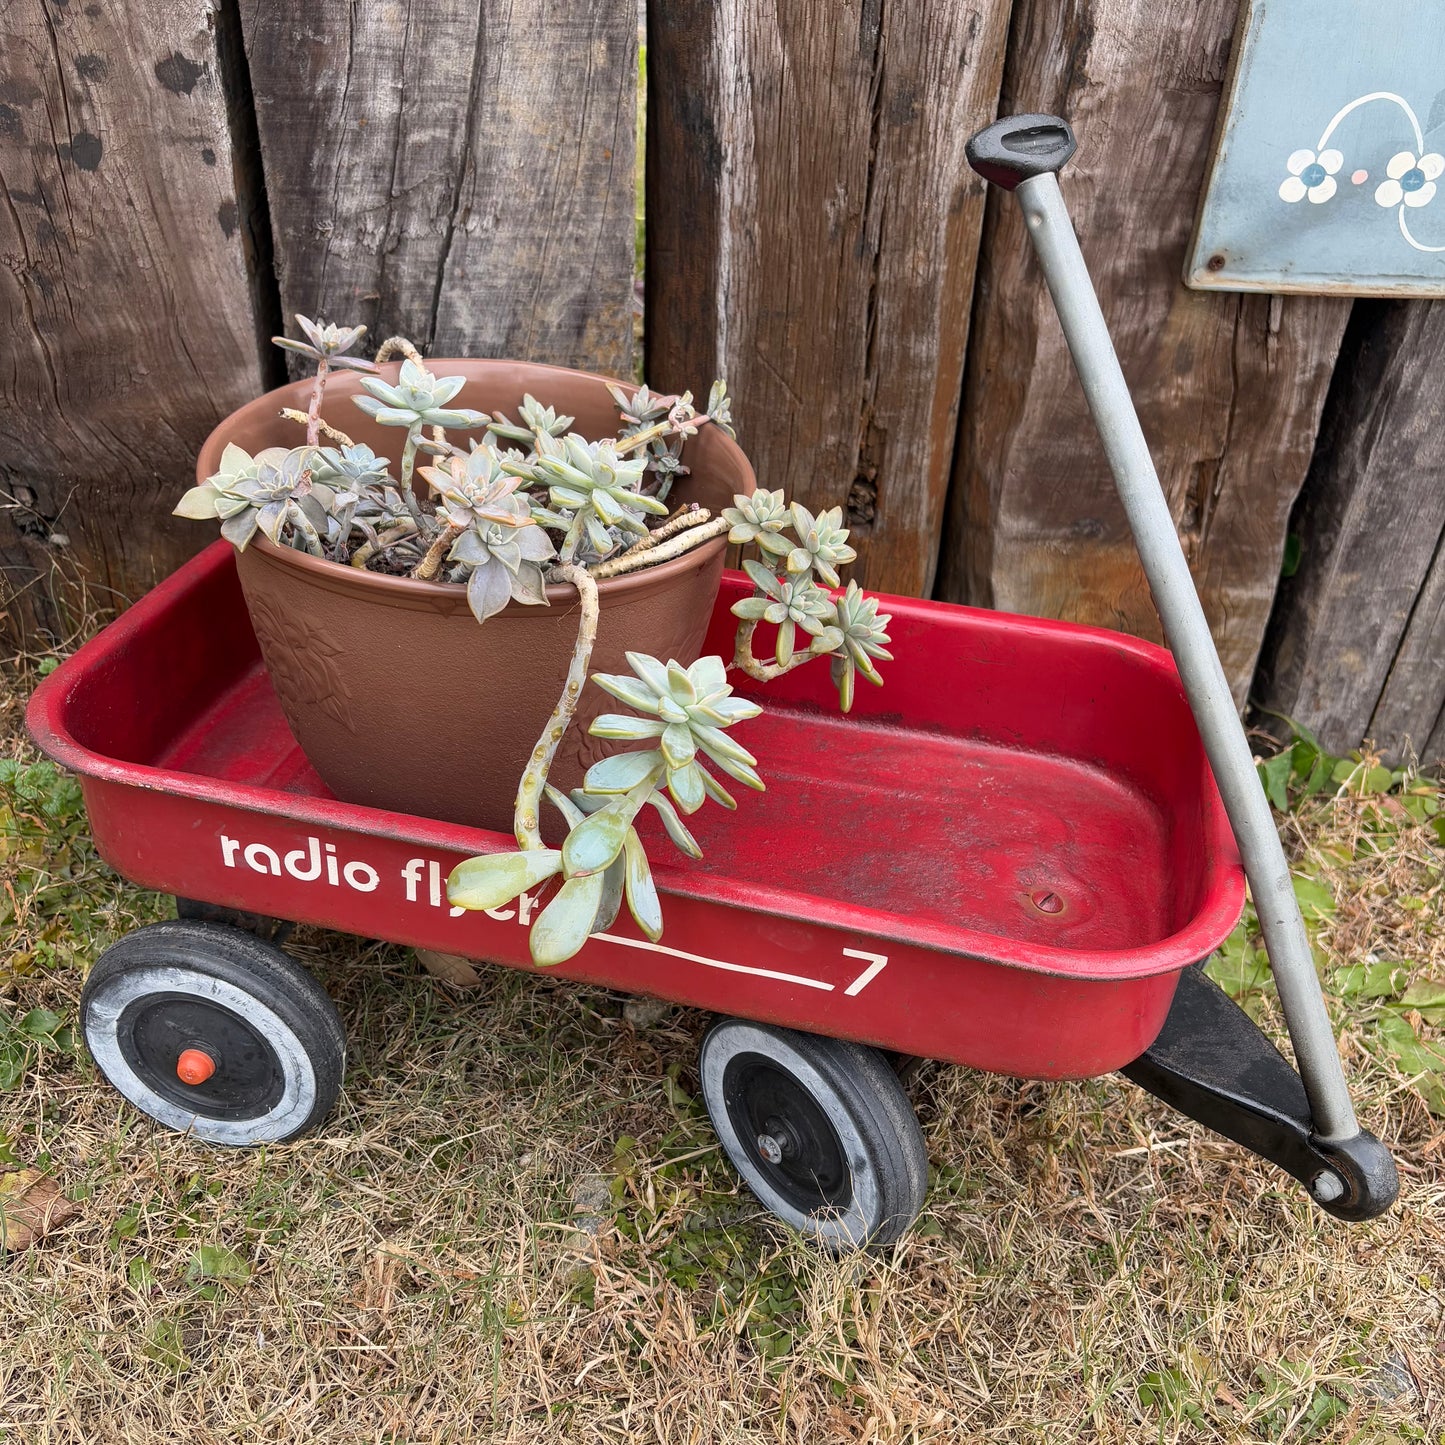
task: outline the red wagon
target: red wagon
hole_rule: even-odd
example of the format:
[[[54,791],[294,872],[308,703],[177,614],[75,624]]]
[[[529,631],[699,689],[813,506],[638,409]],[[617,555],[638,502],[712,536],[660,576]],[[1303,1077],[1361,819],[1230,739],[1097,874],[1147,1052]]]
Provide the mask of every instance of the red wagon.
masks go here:
[[[1044,1080],[1124,1072],[1171,1103],[1287,1169],[1334,1215],[1357,1220],[1387,1209],[1398,1187],[1388,1153],[1354,1122],[1277,840],[1101,320],[1069,289],[1089,288],[1051,173],[1073,152],[1067,125],[1026,117],[976,136],[972,159],[991,180],[1019,189],[1186,681],[1168,651],[1110,632],[908,599],[884,599],[898,656],[884,690],[863,689],[848,719],[833,716],[829,678],[804,669],[771,684],[747,742],[767,759],[770,789],[716,831],[699,815],[704,866],[656,870],[668,931],[652,943],[623,918],[557,970],[565,976],[724,1014],[705,1039],[700,1065],[703,1096],[728,1154],[765,1204],[790,1223],[835,1245],[897,1238],[922,1205],[928,1167],[921,1134],[889,1056],[918,1055]],[[526,969],[533,897],[483,915],[447,906],[444,879],[462,859],[514,847],[502,834],[340,802],[328,793],[288,731],[253,635],[228,544],[218,542],[151,593],[44,681],[31,703],[28,724],[44,751],[80,775],[97,844],[106,861],[139,885],[177,895],[180,917],[122,938],[92,969],[81,1004],[85,1037],[103,1073],[135,1104],[160,1122],[222,1144],[293,1138],[325,1117],[341,1086],[345,1038],[331,1001],[275,944],[275,919],[311,924]],[[1199,967],[1234,928],[1245,893],[1236,835],[1245,851],[1306,1083]],[[752,589],[736,574],[726,578],[705,651],[731,653],[729,605]]]

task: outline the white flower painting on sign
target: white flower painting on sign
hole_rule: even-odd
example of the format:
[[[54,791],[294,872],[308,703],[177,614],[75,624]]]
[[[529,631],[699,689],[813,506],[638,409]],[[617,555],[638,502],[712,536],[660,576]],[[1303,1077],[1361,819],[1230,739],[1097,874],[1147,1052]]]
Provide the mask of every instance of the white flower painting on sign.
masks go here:
[[[1293,152],[1286,161],[1287,176],[1278,189],[1279,198],[1289,204],[1303,200],[1322,205],[1337,193],[1336,174],[1342,170],[1345,158],[1340,150],[1326,148],[1333,133],[1347,116],[1362,106],[1377,102],[1389,102],[1398,107],[1413,129],[1415,149],[1396,152],[1386,164],[1384,179],[1375,187],[1374,200],[1384,209],[1397,209],[1399,231],[1407,243],[1421,252],[1445,252],[1445,245],[1429,245],[1416,238],[1408,225],[1407,212],[1425,207],[1436,197],[1438,179],[1445,171],[1445,156],[1425,149],[1423,133],[1415,111],[1404,98],[1390,91],[1376,91],[1357,98],[1340,109],[1326,126],[1315,149],[1302,148]],[[1355,185],[1364,185],[1371,179],[1368,170],[1359,167],[1348,177]]]

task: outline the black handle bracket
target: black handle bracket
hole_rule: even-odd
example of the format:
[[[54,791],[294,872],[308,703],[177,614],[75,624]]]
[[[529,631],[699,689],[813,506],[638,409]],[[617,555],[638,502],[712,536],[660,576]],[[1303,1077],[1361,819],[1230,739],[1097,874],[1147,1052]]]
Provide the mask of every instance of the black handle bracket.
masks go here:
[[[1398,1174],[1388,1150],[1366,1130],[1345,1141],[1325,1141],[1314,1136],[1308,1097],[1298,1074],[1237,1004],[1198,967],[1184,970],[1171,1009],[1158,1039],[1144,1054],[1121,1070],[1127,1078],[1180,1111],[1273,1163],[1304,1183],[1320,1208],[1342,1220],[1361,1221],[1386,1213],[1398,1195]]]
[[[966,144],[966,158],[977,174],[1011,192],[1023,181],[1044,173],[1058,173],[1074,154],[1078,144],[1068,122],[1056,116],[1037,114],[1024,114],[1001,119],[973,136]]]

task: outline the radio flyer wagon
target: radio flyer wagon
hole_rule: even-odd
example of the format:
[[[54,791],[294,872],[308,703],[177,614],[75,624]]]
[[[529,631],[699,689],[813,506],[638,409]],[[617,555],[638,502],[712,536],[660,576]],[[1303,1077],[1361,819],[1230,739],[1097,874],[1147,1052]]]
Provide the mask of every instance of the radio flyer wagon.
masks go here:
[[[698,828],[705,863],[656,871],[667,900],[665,939],[651,943],[624,916],[556,972],[721,1013],[701,1048],[702,1095],[727,1153],[767,1208],[832,1246],[896,1240],[922,1207],[928,1167],[920,1130],[888,1055],[918,1055],[1045,1080],[1117,1071],[1294,1175],[1329,1214],[1357,1221],[1387,1210],[1398,1188],[1389,1153],[1355,1121],[1283,852],[1054,176],[1075,148],[1064,121],[1030,115],[996,123],[970,142],[970,163],[1019,199],[1106,448],[1173,653],[1111,632],[921,601],[886,598],[897,656],[885,690],[864,689],[848,719],[830,713],[828,679],[800,670],[768,686],[766,713],[748,726],[773,786],[720,829]],[[139,929],[107,949],[90,972],[82,1000],[82,1029],[99,1068],[128,1100],[159,1122],[220,1145],[293,1139],[325,1118],[340,1089],[346,1044],[338,1014],[319,986],[277,946],[277,920],[306,923],[525,969],[535,896],[483,915],[447,906],[443,880],[463,858],[513,846],[498,833],[336,801],[312,770],[286,727],[247,617],[229,544],[219,541],[145,597],[38,687],[27,720],[40,747],[80,775],[99,852],[134,883],[177,895],[179,919]],[[1298,1073],[1201,969],[1242,910],[1248,874],[1300,1069]],[[730,605],[749,589],[735,573],[724,580],[706,651],[729,651]]]

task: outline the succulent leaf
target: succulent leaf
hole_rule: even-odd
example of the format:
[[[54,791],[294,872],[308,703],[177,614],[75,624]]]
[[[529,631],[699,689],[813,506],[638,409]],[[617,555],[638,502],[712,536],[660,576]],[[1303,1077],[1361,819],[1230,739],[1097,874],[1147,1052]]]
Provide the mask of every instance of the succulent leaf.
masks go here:
[[[585,820],[569,833],[562,850],[563,872],[570,878],[598,872],[610,866],[620,853],[628,830],[655,783],[655,776],[650,772],[631,789]]]
[[[686,814],[694,813],[702,806],[706,796],[703,771],[694,760],[677,769],[670,769],[667,775],[667,788],[674,802],[680,811]]]
[[[597,873],[569,878],[532,925],[530,947],[533,960],[539,967],[555,966],[574,956],[584,945],[593,928],[604,889],[604,875]]]
[[[646,777],[660,772],[663,766],[662,754],[657,749],[616,754],[601,760],[589,768],[584,781],[587,792],[594,794],[618,794],[628,792]]]
[[[589,728],[590,735],[616,740],[636,741],[654,739],[662,735],[669,726],[657,719],[635,717],[622,714],[603,714],[594,719]]]
[[[483,855],[466,860],[455,867],[448,878],[447,895],[451,905],[477,911],[499,908],[526,891],[560,872],[562,864],[560,851],[554,848]]]
[[[703,855],[701,847],[682,821],[669,799],[664,794],[653,791],[647,801],[658,813],[671,840],[682,852],[695,859],[700,859]]]
[[[651,941],[655,942],[662,936],[663,922],[660,902],[644,848],[635,829],[629,829],[624,841],[624,877],[626,897],[629,909],[638,926]]]

